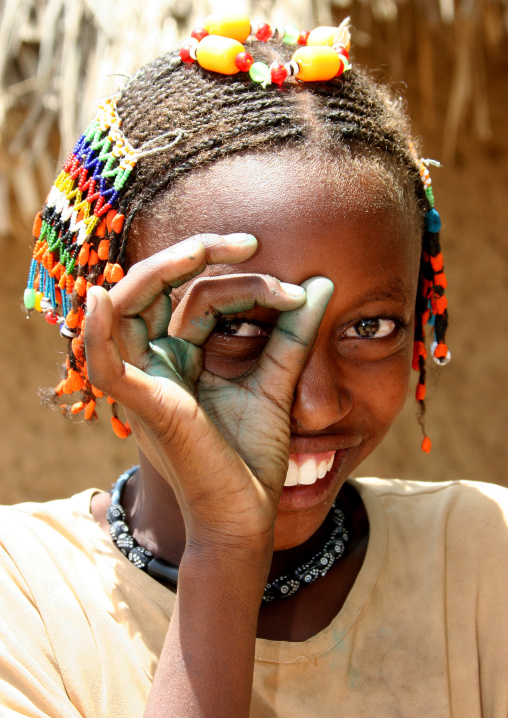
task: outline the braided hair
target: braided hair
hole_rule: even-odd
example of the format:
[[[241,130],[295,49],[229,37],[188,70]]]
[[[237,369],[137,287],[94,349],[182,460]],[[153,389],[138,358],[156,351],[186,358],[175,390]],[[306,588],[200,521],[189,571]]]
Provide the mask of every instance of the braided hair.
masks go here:
[[[123,276],[131,226],[136,216],[149,211],[155,199],[172,190],[181,178],[216,161],[237,154],[313,145],[337,154],[346,151],[358,157],[376,156],[405,189],[422,232],[422,250],[416,310],[413,366],[419,373],[416,397],[424,413],[426,371],[425,324],[433,321],[435,340],[432,351],[438,363],[446,363],[449,356],[445,342],[447,323],[446,284],[439,238],[439,216],[434,209],[429,172],[417,158],[401,102],[361,70],[352,69],[332,81],[311,83],[287,83],[282,87],[274,85],[263,88],[238,75],[226,76],[204,70],[197,65],[183,64],[177,51],[160,57],[140,70],[122,89],[116,102],[123,134],[133,148],[146,148],[119,192],[116,210],[95,212],[102,218],[83,246],[70,247],[76,264],[62,274],[59,286],[63,294],[71,290],[71,301],[65,324],[70,341],[65,377],[55,389],[58,396],[80,392],[80,400],[71,405],[72,414],[84,410],[86,419],[95,418],[95,400],[101,393],[88,382],[83,337],[78,329],[86,301],[86,286],[101,283],[107,290]],[[69,230],[69,221],[53,215],[47,206],[37,220],[34,233],[39,244],[37,258],[42,264],[44,245],[40,243],[40,227],[49,222],[60,236]],[[274,60],[288,62],[291,51],[286,44],[274,42],[256,44],[256,56],[269,64]],[[113,427],[118,435],[125,436],[129,430],[118,419],[116,406],[113,401]],[[102,148],[99,141],[91,156],[95,167]],[[86,174],[79,177],[84,191],[91,192]],[[431,444],[425,436],[423,447],[427,451]]]

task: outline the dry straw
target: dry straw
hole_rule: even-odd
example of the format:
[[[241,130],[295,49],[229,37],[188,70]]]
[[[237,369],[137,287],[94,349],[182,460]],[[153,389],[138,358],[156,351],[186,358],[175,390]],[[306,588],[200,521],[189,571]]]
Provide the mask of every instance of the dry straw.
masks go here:
[[[211,11],[232,7],[232,1],[182,0],[66,0],[0,0],[0,237],[24,231],[43,200],[42,189],[51,185],[58,156],[64,157],[95,110],[96,99],[110,95],[136,67],[168,49]],[[349,13],[353,17],[355,46],[372,46],[375,63],[387,65],[391,77],[403,79],[407,56],[415,54],[422,114],[430,128],[440,114],[435,89],[437,79],[445,74],[451,81],[444,118],[443,151],[445,159],[454,157],[461,128],[469,121],[476,136],[485,141],[491,135],[485,82],[487,62],[494,62],[508,27],[508,0],[340,0],[272,0],[245,2],[235,1],[234,9],[244,9],[254,19],[264,19],[275,24],[290,20],[304,28],[331,23]]]

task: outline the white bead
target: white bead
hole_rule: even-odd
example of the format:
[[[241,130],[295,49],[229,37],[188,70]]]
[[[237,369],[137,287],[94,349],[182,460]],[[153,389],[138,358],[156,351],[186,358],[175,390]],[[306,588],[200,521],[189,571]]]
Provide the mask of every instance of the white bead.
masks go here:
[[[60,327],[60,333],[62,337],[71,339],[75,337],[77,333],[77,331],[76,330],[69,327],[64,323],[62,323]]]

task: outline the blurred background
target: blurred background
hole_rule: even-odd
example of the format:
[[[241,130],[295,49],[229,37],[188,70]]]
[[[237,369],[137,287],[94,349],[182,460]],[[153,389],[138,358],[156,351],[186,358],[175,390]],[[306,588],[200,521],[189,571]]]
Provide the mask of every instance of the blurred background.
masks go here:
[[[349,13],[354,25],[352,61],[375,69],[378,78],[393,84],[406,99],[416,134],[422,138],[425,156],[442,161],[443,168],[431,170],[437,206],[443,221],[442,240],[447,275],[450,319],[448,343],[454,358],[445,369],[430,368],[426,429],[434,444],[429,457],[420,451],[421,432],[412,398],[384,443],[358,470],[358,474],[424,480],[473,479],[508,485],[508,123],[508,0],[279,0],[219,2],[191,0],[0,0],[0,303],[0,503],[63,497],[92,486],[108,489],[119,473],[136,461],[134,441],[117,439],[110,430],[108,406],[99,409],[100,421],[91,426],[65,420],[58,412],[43,408],[38,399],[39,388],[56,385],[65,342],[39,315],[27,320],[21,303],[31,254],[31,224],[55,177],[59,159],[66,155],[93,114],[98,99],[113,93],[133,70],[184,37],[212,10],[245,9],[253,20],[297,24],[302,30],[339,22]]]

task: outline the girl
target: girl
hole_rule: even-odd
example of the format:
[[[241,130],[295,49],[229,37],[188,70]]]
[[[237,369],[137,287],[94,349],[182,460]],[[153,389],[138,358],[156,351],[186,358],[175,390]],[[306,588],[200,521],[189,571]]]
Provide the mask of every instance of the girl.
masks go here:
[[[239,16],[210,17],[180,49],[143,68],[114,99],[105,103],[65,164],[34,227],[37,241],[24,303],[39,310],[70,340],[66,373],[55,394],[72,396],[69,411],[94,420],[97,398],[106,394],[113,410],[112,426],[121,437],[134,431],[141,464],[120,477],[112,494],[91,490],[69,500],[4,509],[2,516],[2,704],[11,716],[109,716],[506,716],[508,615],[502,601],[508,577],[504,489],[476,484],[429,484],[374,480],[348,481],[348,476],[383,438],[406,400],[411,364],[419,371],[417,398],[423,408],[425,376],[424,324],[433,323],[432,357],[447,362],[445,280],[429,174],[416,157],[400,104],[349,63],[349,23],[300,34],[290,26],[279,31]]]

